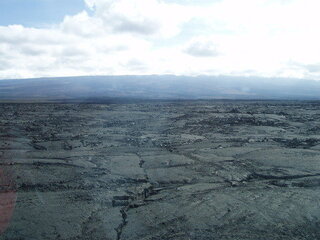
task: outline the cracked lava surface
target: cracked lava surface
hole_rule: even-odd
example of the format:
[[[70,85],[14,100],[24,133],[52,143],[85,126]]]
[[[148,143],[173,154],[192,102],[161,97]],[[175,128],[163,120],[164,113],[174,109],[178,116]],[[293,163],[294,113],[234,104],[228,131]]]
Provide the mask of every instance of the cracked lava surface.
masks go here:
[[[74,240],[78,239],[143,240],[174,239],[181,240],[228,239],[233,240],[262,239],[320,239],[320,102],[276,101],[154,101],[126,104],[40,104],[34,103],[16,104],[0,103],[0,211],[0,239],[59,239]]]

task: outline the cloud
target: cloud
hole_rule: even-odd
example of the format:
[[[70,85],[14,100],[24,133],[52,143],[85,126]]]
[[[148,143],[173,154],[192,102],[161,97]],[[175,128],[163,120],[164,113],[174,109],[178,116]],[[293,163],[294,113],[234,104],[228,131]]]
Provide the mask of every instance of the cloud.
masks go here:
[[[19,47],[19,52],[24,55],[31,56],[37,56],[41,55],[46,54],[46,49],[43,48],[38,46],[27,44],[21,44]]]
[[[11,64],[7,61],[3,59],[0,59],[0,71],[3,70],[4,70],[10,67]]]
[[[106,29],[113,32],[128,33],[133,33],[149,35],[157,35],[157,37],[171,37],[179,33],[181,24],[190,19],[190,14],[184,6],[165,2],[157,0],[139,0],[135,1],[127,0],[86,0],[87,5],[94,11],[94,18],[102,20]]]
[[[310,65],[305,65],[305,68],[311,73],[320,73],[320,64],[308,64]]]
[[[306,64],[292,61],[288,63],[287,71],[292,71],[296,74],[298,71],[300,74],[300,78],[306,78],[320,80],[320,76],[319,78],[320,72],[320,62],[310,64]]]
[[[35,44],[51,44],[49,45],[64,44],[73,41],[74,39],[73,37],[65,34],[57,28],[40,29],[36,28],[27,28],[21,25],[11,25],[7,26],[0,26],[0,43],[3,44],[5,43],[10,44],[18,44],[16,45],[22,44],[26,42],[31,42]]]
[[[155,33],[159,28],[159,24],[156,22],[152,22],[151,20],[145,19],[142,21],[137,22],[133,21],[128,20],[130,19],[122,18],[118,18],[115,24],[114,23],[113,31],[116,32],[134,32],[134,33],[150,35]]]
[[[97,37],[106,34],[106,28],[105,28],[101,19],[90,17],[87,12],[83,11],[73,16],[66,16],[63,21],[60,25],[60,30],[64,33],[72,34],[87,38],[90,37]]]
[[[123,67],[126,69],[130,69],[130,71],[135,72],[139,74],[142,71],[147,71],[148,69],[148,67],[146,63],[136,58],[133,58],[131,59],[125,63],[124,62]]]
[[[192,42],[186,47],[185,51],[186,53],[196,57],[214,57],[219,55],[216,45],[212,42],[212,41],[204,39],[206,40],[196,39],[198,40],[192,40]]]
[[[229,0],[185,0],[84,0],[91,10],[85,10],[74,15],[66,16],[62,22],[42,28],[25,27],[21,25],[0,26],[0,78],[83,75],[124,74],[184,74],[189,75],[210,74],[225,75],[303,77],[320,79],[319,63],[320,59],[320,29],[318,25],[320,17],[317,11],[320,6],[319,0],[309,0],[307,4],[304,0],[245,0],[241,1]]]

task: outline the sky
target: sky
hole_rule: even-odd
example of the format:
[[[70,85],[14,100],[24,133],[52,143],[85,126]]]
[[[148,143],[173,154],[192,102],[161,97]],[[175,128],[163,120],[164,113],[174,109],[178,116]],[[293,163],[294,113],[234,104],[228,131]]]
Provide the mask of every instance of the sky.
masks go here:
[[[95,75],[136,75],[155,74],[198,75],[219,75],[302,78],[320,80],[320,0],[139,0],[0,0],[0,79],[40,77]]]

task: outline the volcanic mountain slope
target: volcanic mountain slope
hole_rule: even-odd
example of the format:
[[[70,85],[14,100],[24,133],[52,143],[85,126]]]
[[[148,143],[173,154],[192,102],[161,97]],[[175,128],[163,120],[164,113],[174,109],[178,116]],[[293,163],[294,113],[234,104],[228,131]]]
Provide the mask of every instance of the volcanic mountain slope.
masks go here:
[[[274,79],[247,77],[231,77],[221,76],[217,77],[209,76],[199,76],[195,77],[166,75],[149,75],[145,76],[103,76],[81,77],[45,78],[34,79],[4,80],[0,81],[0,100],[68,100],[79,101],[100,100],[111,98],[158,99],[226,99],[315,99],[320,99],[320,82],[308,80],[290,79]]]

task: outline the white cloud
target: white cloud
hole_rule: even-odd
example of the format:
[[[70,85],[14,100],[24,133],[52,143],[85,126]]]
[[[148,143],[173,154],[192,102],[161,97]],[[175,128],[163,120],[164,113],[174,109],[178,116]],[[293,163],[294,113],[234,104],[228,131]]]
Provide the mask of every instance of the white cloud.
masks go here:
[[[185,51],[186,53],[196,57],[215,57],[219,55],[216,44],[211,40],[209,38],[205,38],[201,39],[202,38],[195,38],[197,39],[192,39],[190,43],[188,43],[185,49]]]
[[[106,33],[106,30],[101,19],[95,18],[90,17],[87,12],[83,11],[76,15],[72,16],[66,16],[63,21],[60,25],[60,29],[65,33],[73,34],[78,35],[84,37],[94,37],[92,38],[98,37]]]
[[[171,37],[179,33],[181,24],[190,18],[190,14],[185,7],[181,5],[165,3],[165,2],[157,0],[138,0],[134,1],[130,0],[86,0],[87,5],[94,10],[94,18],[100,19],[103,21],[105,28],[116,33],[133,33],[145,35],[155,35],[158,37]]]
[[[46,28],[28,28],[21,25],[0,26],[0,78],[108,74],[161,74],[165,73],[180,74],[211,74],[301,77],[320,79],[320,30],[319,26],[320,16],[317,11],[320,6],[319,0],[285,0],[281,1],[271,0],[219,0],[215,1],[203,0],[174,1],[164,0],[85,0],[92,12],[83,11],[73,16],[66,16],[60,24]]]

